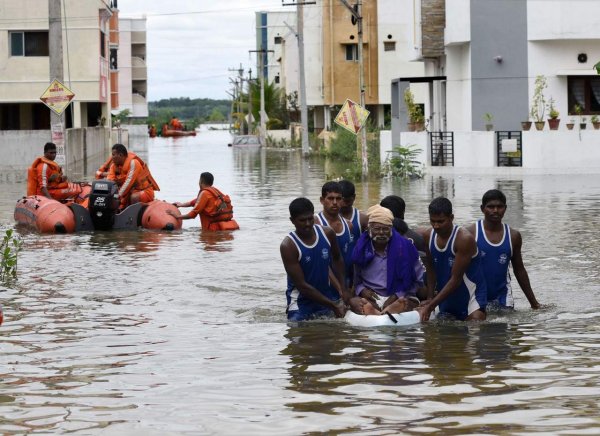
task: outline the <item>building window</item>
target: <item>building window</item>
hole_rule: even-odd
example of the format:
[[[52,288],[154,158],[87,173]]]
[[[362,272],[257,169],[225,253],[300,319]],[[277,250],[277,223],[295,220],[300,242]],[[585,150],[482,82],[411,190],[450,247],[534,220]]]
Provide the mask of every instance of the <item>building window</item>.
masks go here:
[[[117,70],[118,68],[118,63],[117,48],[111,48],[110,51],[110,69],[113,70]]]
[[[10,32],[10,42],[11,56],[49,56],[49,52],[48,31],[28,31],[26,32]]]
[[[274,44],[281,44],[282,42],[282,37],[280,36],[275,36],[274,39]]]
[[[575,114],[574,106],[577,104],[583,108],[582,114],[600,114],[600,77],[594,76],[568,76],[568,111],[571,116]]]
[[[358,45],[356,44],[345,44],[345,59],[348,61],[358,61]]]
[[[395,51],[396,49],[396,42],[394,41],[384,41],[384,51]]]
[[[106,36],[104,32],[102,31],[100,31],[100,55],[105,59],[107,58],[106,43]]]
[[[277,84],[281,83],[280,82],[280,76],[278,73],[274,78],[274,82]]]

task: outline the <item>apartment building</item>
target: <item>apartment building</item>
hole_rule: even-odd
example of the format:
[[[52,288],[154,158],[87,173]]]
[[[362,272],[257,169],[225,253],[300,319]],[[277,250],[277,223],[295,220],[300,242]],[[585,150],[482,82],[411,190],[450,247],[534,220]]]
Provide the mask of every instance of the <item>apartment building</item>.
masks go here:
[[[117,114],[125,110],[129,111],[128,119],[143,118],[148,117],[147,87],[147,61],[146,38],[146,17],[130,18],[119,17],[115,20],[116,29],[111,28],[111,77],[112,113]]]
[[[10,0],[0,0],[2,15],[0,22],[0,130],[50,130],[50,113],[48,108],[40,102],[40,97],[51,82],[49,75],[48,14],[48,0],[23,0],[18,2]],[[109,46],[108,33],[112,2],[107,0],[64,0],[62,9],[64,77],[62,82],[76,95],[70,107],[63,115],[66,128],[93,126],[110,119],[109,100]]]
[[[307,95],[307,105],[313,109],[315,130],[330,129],[333,117],[347,98],[359,102],[359,87],[358,36],[357,27],[353,22],[351,13],[340,0],[324,0],[315,5],[304,6],[304,24],[303,28]],[[405,13],[413,0],[378,0],[363,2],[363,44],[365,91],[366,106],[371,112],[370,117],[379,125],[383,125],[389,115],[392,99],[390,83],[393,78],[403,75],[410,76],[422,76],[424,72],[424,63],[411,61],[409,56],[411,37],[409,32],[410,22],[413,18]],[[298,90],[298,51],[295,33],[281,27],[282,14],[273,12],[258,12],[257,17],[257,49],[273,50],[281,54],[276,57],[280,82],[288,93]],[[295,23],[295,7],[292,12],[286,12],[289,18],[288,24]],[[271,79],[271,71],[268,67],[262,74]],[[278,35],[272,33],[272,29],[279,29]],[[274,62],[265,62],[267,66]]]
[[[445,27],[443,33],[444,53],[429,59],[435,67],[428,70],[428,75],[443,79],[443,89],[435,98],[435,105],[445,108],[445,130],[458,131],[484,130],[484,114],[491,113],[495,130],[520,130],[520,123],[528,119],[537,75],[546,76],[548,87],[543,91],[546,99],[553,99],[563,121],[559,129],[564,129],[564,123],[571,118],[577,119],[574,112],[575,104],[581,106],[584,116],[600,114],[600,77],[593,67],[600,59],[600,30],[597,18],[600,14],[600,2],[584,0],[530,0],[516,1],[494,0],[479,1],[467,0],[442,1],[440,8],[445,9]],[[424,32],[438,17],[424,14],[411,31],[416,34]],[[428,7],[432,0],[417,0],[413,12],[417,16]],[[402,112],[402,104],[400,100],[397,116]]]

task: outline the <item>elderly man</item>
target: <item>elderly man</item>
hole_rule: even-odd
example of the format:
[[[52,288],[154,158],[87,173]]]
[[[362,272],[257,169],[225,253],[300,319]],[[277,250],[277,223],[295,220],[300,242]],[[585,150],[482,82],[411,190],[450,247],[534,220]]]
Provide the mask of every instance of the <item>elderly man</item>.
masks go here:
[[[367,210],[368,224],[367,231],[362,234],[355,247],[352,258],[355,269],[355,293],[369,303],[363,306],[364,313],[371,314],[378,314],[382,310],[395,313],[411,310],[418,306],[417,290],[423,286],[423,278],[425,270],[419,258],[419,254],[413,243],[399,234],[393,227],[393,215],[390,210],[379,205],[374,205]],[[386,297],[382,309],[377,302],[382,297]]]

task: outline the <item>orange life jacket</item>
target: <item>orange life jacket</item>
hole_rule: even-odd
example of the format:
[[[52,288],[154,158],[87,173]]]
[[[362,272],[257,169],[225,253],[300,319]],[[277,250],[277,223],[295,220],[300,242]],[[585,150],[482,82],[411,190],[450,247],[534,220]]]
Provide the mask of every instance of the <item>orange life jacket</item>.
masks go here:
[[[48,188],[60,188],[62,181],[62,168],[54,161],[48,159],[43,156],[39,156],[41,157],[36,158],[32,164],[28,169],[27,176],[27,196],[41,194],[41,187],[38,183],[38,175],[37,168],[42,162],[50,166],[53,173],[56,173],[60,175],[58,182],[55,182],[52,184],[57,186],[48,186]]]
[[[104,173],[108,172],[112,163],[112,157],[111,155],[106,162],[102,164],[96,172],[95,177],[97,179],[103,179],[105,178]]]
[[[233,220],[233,207],[229,195],[224,194],[214,187],[203,188],[211,194],[211,198],[208,199],[208,203],[204,211],[205,214],[207,214],[211,223]]]
[[[141,167],[141,171],[135,180],[131,180],[131,187],[126,188],[128,193],[134,189],[137,191],[142,191],[151,187],[153,190],[158,191],[161,189],[153,178],[147,166],[144,161],[132,152],[129,152],[122,166],[115,166],[114,161],[111,165],[111,169],[114,166],[115,180],[120,188],[127,182],[127,177],[131,166],[131,162],[135,159]]]

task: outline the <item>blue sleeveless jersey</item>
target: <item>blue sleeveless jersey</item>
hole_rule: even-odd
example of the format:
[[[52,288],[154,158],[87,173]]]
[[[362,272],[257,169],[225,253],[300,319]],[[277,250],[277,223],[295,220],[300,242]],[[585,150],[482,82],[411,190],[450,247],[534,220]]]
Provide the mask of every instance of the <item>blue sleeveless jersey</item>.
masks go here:
[[[486,285],[481,268],[481,262],[479,250],[472,259],[468,268],[459,287],[443,301],[439,305],[440,314],[448,313],[460,320],[466,319],[468,315],[476,310],[480,309],[484,310],[487,302],[487,292]],[[437,237],[435,230],[432,230],[429,246],[437,281],[437,291],[441,291],[450,278],[455,259],[454,243],[459,227],[454,226],[450,237],[445,247],[441,248],[437,247],[436,239]]]
[[[355,239],[354,235],[350,230],[349,226],[345,218],[340,215],[340,219],[343,225],[343,229],[341,233],[336,233],[336,239],[344,262],[345,268],[346,285],[350,286],[353,281],[353,270],[352,255],[357,239]],[[322,212],[317,215],[322,226],[326,227],[330,227],[329,223]]]
[[[362,231],[360,223],[360,213],[359,209],[353,207],[353,211],[352,216],[350,222],[351,222],[353,227],[352,230],[352,234],[354,238],[354,242],[358,241],[361,235]]]
[[[295,232],[290,232],[289,236],[296,246],[299,252],[299,262],[304,275],[305,281],[315,288],[332,301],[340,300],[340,296],[336,289],[330,284],[329,277],[329,268],[331,264],[331,249],[329,241],[323,230],[320,226],[315,225],[314,230],[316,234],[316,240],[310,247],[302,242]],[[315,316],[326,315],[333,315],[333,311],[328,307],[315,302],[301,294],[288,275],[288,284],[286,292],[288,319],[297,320],[304,320]]]
[[[505,307],[513,307],[514,305],[508,272],[509,264],[512,257],[512,242],[510,236],[510,229],[507,224],[503,224],[504,230],[504,234],[502,239],[498,244],[493,244],[487,239],[483,225],[483,219],[476,223],[476,238],[478,249],[481,254],[481,260],[483,273],[486,280],[488,303],[494,302],[499,305]]]

